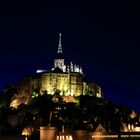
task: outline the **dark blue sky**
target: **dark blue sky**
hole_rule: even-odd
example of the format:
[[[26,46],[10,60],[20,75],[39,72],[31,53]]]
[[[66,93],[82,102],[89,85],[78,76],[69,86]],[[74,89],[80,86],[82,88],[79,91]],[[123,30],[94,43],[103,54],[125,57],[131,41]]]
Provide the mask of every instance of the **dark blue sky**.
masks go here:
[[[60,3],[28,3],[10,3],[1,5],[0,12],[0,87],[1,89],[7,84],[18,82],[18,81],[22,76],[34,73],[37,68],[50,69],[53,64],[53,59],[57,50],[58,38],[58,33],[62,32],[62,41],[65,58],[73,61],[81,65],[89,81],[93,81],[95,80],[101,85],[106,98],[111,99],[113,102],[118,103],[125,104],[135,109],[140,113],[140,101],[139,103],[140,95],[140,45],[140,11],[137,3],[130,3],[124,0],[123,2],[115,1],[93,1],[93,3],[88,4],[76,3],[72,4]]]

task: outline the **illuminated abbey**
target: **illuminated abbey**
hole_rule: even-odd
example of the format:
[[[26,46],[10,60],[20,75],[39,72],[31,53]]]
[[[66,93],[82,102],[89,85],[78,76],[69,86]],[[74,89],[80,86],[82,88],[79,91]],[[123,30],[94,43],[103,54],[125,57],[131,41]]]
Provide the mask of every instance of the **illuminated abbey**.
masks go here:
[[[41,92],[45,91],[45,89],[48,93],[49,94],[53,94],[57,91],[60,92],[60,95],[73,96],[78,96],[82,94],[83,94],[84,89],[83,84],[83,75],[82,68],[77,65],[70,62],[70,64],[65,64],[65,60],[63,56],[63,54],[61,42],[61,34],[59,34],[59,43],[58,47],[57,54],[54,60],[54,64],[53,69],[47,72],[42,74],[41,81]]]
[[[99,98],[103,98],[103,94],[101,90],[101,87],[94,82],[92,83],[88,83],[85,79],[85,77],[82,70],[82,67],[74,63],[70,62],[67,64],[65,64],[65,61],[62,48],[61,38],[61,34],[59,34],[59,39],[58,48],[54,62],[53,68],[50,70],[38,70],[37,69],[36,74],[22,78],[18,84],[17,89],[18,87],[18,95],[17,93],[15,100],[14,97],[12,103],[11,101],[11,106],[18,106],[18,104],[23,103],[28,104],[31,100],[31,98],[37,97],[39,94],[42,95],[46,93],[48,94],[55,95],[61,95],[66,102],[70,101],[74,101],[76,96],[84,95],[95,96]]]
[[[59,93],[60,91],[60,95],[71,96],[78,96],[83,94],[84,95],[88,92],[90,91],[94,93],[96,96],[101,98],[102,96],[101,88],[98,86],[94,83],[90,85],[84,81],[84,77],[82,69],[82,67],[71,62],[69,64],[65,64],[65,60],[63,54],[62,46],[61,41],[61,34],[59,34],[59,42],[58,47],[57,54],[54,60],[54,64],[53,68],[49,71],[44,73],[42,73],[41,80],[41,84],[40,91],[41,93],[47,90],[48,94],[55,94],[57,90]]]

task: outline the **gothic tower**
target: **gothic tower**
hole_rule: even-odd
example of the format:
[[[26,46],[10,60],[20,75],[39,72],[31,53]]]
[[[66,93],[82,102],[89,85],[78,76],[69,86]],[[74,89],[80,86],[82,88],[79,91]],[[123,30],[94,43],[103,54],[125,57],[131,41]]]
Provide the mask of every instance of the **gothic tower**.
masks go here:
[[[62,48],[61,39],[61,32],[59,35],[59,42],[58,47],[57,54],[54,60],[54,68],[58,67],[62,70],[63,70],[65,65],[64,64],[64,60]]]

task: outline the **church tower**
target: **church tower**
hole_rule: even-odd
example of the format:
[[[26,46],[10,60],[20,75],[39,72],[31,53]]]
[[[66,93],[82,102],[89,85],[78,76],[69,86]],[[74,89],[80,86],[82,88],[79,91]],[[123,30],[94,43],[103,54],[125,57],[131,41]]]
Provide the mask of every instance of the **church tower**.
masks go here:
[[[62,48],[61,39],[61,32],[59,35],[59,41],[57,53],[56,58],[54,60],[54,68],[59,67],[62,71],[64,69],[65,65],[64,64],[64,60]]]

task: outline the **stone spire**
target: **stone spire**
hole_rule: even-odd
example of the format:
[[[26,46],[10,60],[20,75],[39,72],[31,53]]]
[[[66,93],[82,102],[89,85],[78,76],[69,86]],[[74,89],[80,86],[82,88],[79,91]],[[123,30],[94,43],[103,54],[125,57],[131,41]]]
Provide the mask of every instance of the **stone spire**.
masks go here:
[[[59,35],[59,40],[58,49],[57,53],[62,53],[62,49],[61,38],[61,32]]]
[[[62,48],[61,39],[61,32],[59,35],[59,41],[58,48],[56,56],[54,60],[54,68],[58,67],[62,70],[66,69],[63,67],[65,67],[64,64],[64,60]]]

